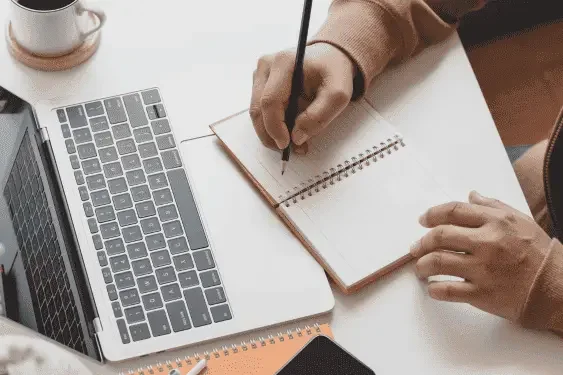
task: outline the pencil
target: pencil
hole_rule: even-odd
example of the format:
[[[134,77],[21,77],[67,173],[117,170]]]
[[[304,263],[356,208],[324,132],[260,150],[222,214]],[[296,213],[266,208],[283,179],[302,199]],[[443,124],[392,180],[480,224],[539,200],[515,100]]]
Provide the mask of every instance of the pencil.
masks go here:
[[[303,88],[303,65],[308,33],[312,4],[312,0],[305,0],[303,10],[296,56],[292,78],[292,83],[290,95],[285,113],[285,121],[290,137],[290,141],[287,147],[283,150],[282,157],[282,176],[285,172],[291,150],[291,134],[294,127],[296,118],[298,113],[298,100]]]

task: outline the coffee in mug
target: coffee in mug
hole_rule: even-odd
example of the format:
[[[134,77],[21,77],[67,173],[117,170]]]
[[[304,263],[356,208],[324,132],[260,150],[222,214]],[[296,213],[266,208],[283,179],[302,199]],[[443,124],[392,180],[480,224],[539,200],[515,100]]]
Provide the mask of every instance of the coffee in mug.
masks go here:
[[[65,55],[75,50],[91,35],[101,29],[106,20],[106,14],[101,10],[86,6],[83,0],[11,0],[10,26],[12,37],[18,45],[32,54],[40,56],[51,57]]]

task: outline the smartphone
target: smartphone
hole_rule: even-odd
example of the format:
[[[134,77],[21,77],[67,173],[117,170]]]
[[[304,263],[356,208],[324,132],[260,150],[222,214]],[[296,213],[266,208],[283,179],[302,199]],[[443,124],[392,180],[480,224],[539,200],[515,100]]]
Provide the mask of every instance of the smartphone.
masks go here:
[[[323,335],[319,335],[310,340],[305,347],[284,365],[275,375],[375,375],[374,371],[372,370],[328,337]]]

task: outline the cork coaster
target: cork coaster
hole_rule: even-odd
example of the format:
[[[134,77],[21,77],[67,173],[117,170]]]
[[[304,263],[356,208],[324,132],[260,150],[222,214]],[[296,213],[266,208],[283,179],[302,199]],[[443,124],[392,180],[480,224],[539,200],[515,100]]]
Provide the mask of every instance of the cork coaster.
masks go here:
[[[56,57],[45,57],[32,54],[23,48],[17,43],[12,34],[11,24],[9,22],[6,29],[6,38],[8,49],[14,58],[25,65],[34,69],[44,71],[58,71],[70,69],[81,64],[90,58],[97,51],[101,38],[100,31],[93,34],[86,39],[83,44],[68,54]]]

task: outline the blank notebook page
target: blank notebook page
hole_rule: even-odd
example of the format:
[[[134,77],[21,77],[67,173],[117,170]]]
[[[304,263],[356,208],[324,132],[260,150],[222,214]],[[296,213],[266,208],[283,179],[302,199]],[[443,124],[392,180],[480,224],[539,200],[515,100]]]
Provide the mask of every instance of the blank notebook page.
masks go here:
[[[310,181],[323,176],[323,172],[327,172],[348,160],[373,150],[373,146],[380,146],[380,142],[384,142],[395,136],[395,128],[388,124],[364,99],[351,104],[330,125],[321,135],[312,138],[309,144],[309,152],[303,156],[292,152],[285,174],[281,176],[281,151],[272,150],[264,147],[257,137],[248,112],[243,113],[214,126],[214,131],[249,172],[278,204],[287,196],[287,194],[308,185]]]

